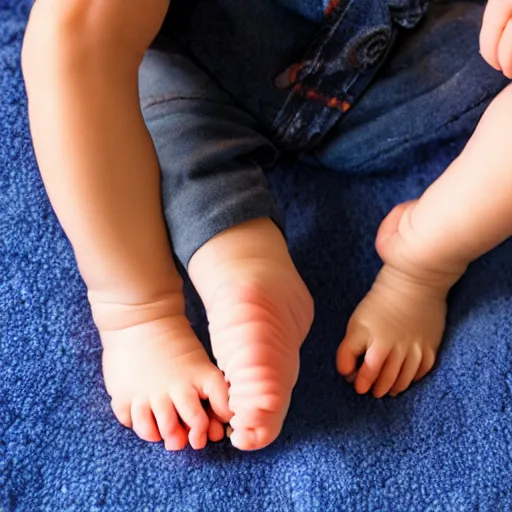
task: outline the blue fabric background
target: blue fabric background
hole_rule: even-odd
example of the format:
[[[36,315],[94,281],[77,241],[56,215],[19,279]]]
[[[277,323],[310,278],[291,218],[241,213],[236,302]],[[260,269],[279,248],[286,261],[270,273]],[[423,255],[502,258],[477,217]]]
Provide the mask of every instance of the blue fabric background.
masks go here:
[[[146,444],[115,421],[103,386],[100,367],[101,349],[86,300],[86,291],[76,269],[71,249],[49,205],[34,159],[27,122],[26,98],[19,66],[19,54],[29,1],[0,0],[0,511],[120,510],[232,511],[445,510],[510,510],[512,499],[512,376],[511,372],[512,242],[508,242],[475,264],[453,292],[446,339],[434,372],[400,398],[379,400],[358,396],[335,372],[334,355],[349,314],[372,281],[380,265],[372,244],[380,220],[396,202],[418,195],[460,148],[460,142],[425,148],[414,160],[389,174],[358,179],[286,165],[272,172],[269,179],[288,232],[292,253],[317,302],[317,318],[303,352],[301,374],[285,429],[277,442],[263,452],[239,453],[225,441],[199,452],[166,453],[161,444]],[[198,300],[189,289],[191,318],[204,340],[205,324]]]

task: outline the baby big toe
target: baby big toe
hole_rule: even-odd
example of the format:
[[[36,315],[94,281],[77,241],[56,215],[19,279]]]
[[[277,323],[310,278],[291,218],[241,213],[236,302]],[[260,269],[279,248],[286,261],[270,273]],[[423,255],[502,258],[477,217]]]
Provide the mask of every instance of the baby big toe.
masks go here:
[[[244,384],[238,384],[230,389],[229,406],[230,410],[236,411],[244,408],[249,400],[252,407],[256,410],[264,411],[272,413],[277,413],[281,410],[289,405],[289,401],[284,398],[288,395],[284,389],[276,382],[253,382]]]
[[[283,414],[257,410],[247,410],[236,413],[230,423],[232,430],[230,437],[231,442],[233,446],[241,450],[255,450],[264,448],[270,444],[277,438],[281,431],[285,415]]]
[[[253,429],[240,429],[232,432],[230,438],[232,445],[241,450],[249,451],[263,448],[272,442],[274,438],[270,435],[266,427],[260,427]]]

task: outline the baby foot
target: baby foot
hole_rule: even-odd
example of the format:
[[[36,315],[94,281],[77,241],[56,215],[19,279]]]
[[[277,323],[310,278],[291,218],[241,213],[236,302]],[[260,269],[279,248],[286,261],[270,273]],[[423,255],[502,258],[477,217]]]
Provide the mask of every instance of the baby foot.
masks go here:
[[[243,240],[244,230],[252,241],[258,240],[258,235],[251,236],[251,227],[245,226],[241,228],[232,228],[231,233],[209,242],[204,247],[200,257],[195,259],[189,270],[206,307],[213,353],[229,384],[229,407],[233,414],[230,423],[232,430],[230,437],[233,446],[243,450],[253,450],[263,448],[275,440],[280,432],[290,404],[291,394],[299,373],[299,350],[309,330],[313,317],[313,303],[308,291],[291,261],[280,233],[271,233],[262,245],[275,243],[273,250],[264,251],[265,257],[254,256],[262,248],[257,248],[251,257],[231,258],[229,248],[246,247],[237,243],[237,232]],[[217,255],[222,257],[222,263],[218,260]]]
[[[213,351],[219,367],[224,372],[229,385],[229,408],[234,414],[230,424],[233,429],[230,438],[235,447],[245,450],[259,449],[268,445],[279,435],[290,404],[292,390],[297,380],[299,369],[299,351],[312,321],[311,300],[303,284],[294,272],[281,272],[277,269],[267,270],[271,262],[249,262],[239,262],[244,268],[221,277],[217,290],[212,299],[208,314]]]
[[[228,408],[227,385],[221,372],[212,364],[184,314],[183,297],[179,294],[173,294],[155,301],[133,305],[91,301],[92,310],[101,336],[103,347],[103,369],[106,388],[112,399],[112,408],[118,420],[125,426],[132,429],[142,439],[153,442],[163,439],[167,450],[182,450],[188,442],[195,449],[204,448],[208,438],[212,441],[219,441],[224,435],[224,425],[232,416]],[[208,411],[203,407],[202,400],[208,400],[210,405]]]
[[[357,392],[363,394],[373,388],[374,397],[380,398],[388,393],[393,396],[407,389],[412,382],[422,379],[433,367],[445,326],[446,308],[446,299],[449,289],[463,273],[441,268],[424,257],[425,252],[410,231],[409,218],[415,201],[397,206],[384,221],[378,233],[376,246],[384,264],[369,292],[357,307],[349,321],[346,334],[338,350],[337,357],[338,371],[354,384]],[[364,355],[362,366],[357,368],[358,359]]]

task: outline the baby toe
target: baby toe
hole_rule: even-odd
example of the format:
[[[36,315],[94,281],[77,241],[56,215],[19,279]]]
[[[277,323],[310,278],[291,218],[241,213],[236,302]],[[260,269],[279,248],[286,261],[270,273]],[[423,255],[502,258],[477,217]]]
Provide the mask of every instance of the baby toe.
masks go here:
[[[131,408],[131,414],[133,425],[132,427],[135,433],[142,439],[149,442],[156,442],[161,441],[161,437],[148,401],[139,399],[134,399]]]
[[[166,449],[173,451],[183,449],[187,443],[187,433],[184,428],[180,423],[176,411],[169,395],[161,395],[151,399],[151,405],[160,434],[164,441]]]
[[[176,431],[176,433],[165,440],[165,449],[169,451],[178,451],[182,450],[187,446],[188,442],[188,436],[185,430],[181,428],[181,430]]]
[[[200,449],[205,447],[207,442],[207,433],[210,422],[201,402],[198,392],[191,386],[177,389],[172,395],[172,397],[176,410],[183,422],[187,425],[190,430],[188,436],[189,442],[193,449]]]
[[[232,413],[228,406],[228,385],[222,373],[216,368],[200,387],[201,393],[201,398],[208,399],[212,410],[221,422],[226,423],[231,419]]]
[[[405,356],[398,350],[393,350],[385,362],[373,388],[373,394],[375,398],[381,398],[388,393],[391,388],[396,381],[403,364]]]
[[[366,352],[362,366],[358,371],[354,386],[358,394],[366,394],[374,384],[376,380],[379,376],[389,354],[390,350],[387,346],[374,342]]]
[[[131,429],[132,428],[131,407],[131,401],[127,400],[120,400],[112,399],[111,404],[112,409],[118,421],[124,426]]]
[[[406,390],[410,385],[420,366],[422,357],[422,352],[420,346],[414,345],[410,350],[405,360],[398,376],[390,391],[390,395],[394,396]]]
[[[351,322],[348,327],[346,335],[339,347],[337,353],[336,360],[338,372],[344,376],[351,376],[357,369],[357,363],[360,356],[365,353],[369,343],[369,333],[366,327],[363,326],[356,322]]]
[[[423,351],[421,363],[417,373],[414,378],[414,381],[418,381],[422,379],[425,375],[431,371],[434,365],[436,356],[435,351],[430,349],[426,349]]]
[[[218,419],[214,417],[210,417],[210,423],[208,429],[208,437],[212,442],[216,442],[220,441],[224,438],[225,434],[225,428],[223,423]]]

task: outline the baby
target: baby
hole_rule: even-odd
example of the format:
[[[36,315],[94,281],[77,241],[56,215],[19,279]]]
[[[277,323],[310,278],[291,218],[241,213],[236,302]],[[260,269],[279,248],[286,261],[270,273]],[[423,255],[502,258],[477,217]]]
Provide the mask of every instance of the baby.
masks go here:
[[[104,379],[116,418],[145,441],[164,441],[167,450],[199,449],[222,438],[229,422],[232,445],[243,450],[261,449],[276,439],[282,427],[299,370],[299,351],[313,321],[313,301],[290,257],[278,216],[267,190],[262,168],[273,164],[277,156],[276,145],[304,160],[332,168],[350,164],[353,153],[335,151],[344,131],[357,128],[361,115],[381,83],[387,99],[391,93],[377,72],[401,49],[427,40],[439,24],[452,39],[474,36],[466,22],[482,10],[477,4],[447,3],[427,7],[423,0],[368,0],[364,2],[251,0],[246,2],[174,2],[169,11],[169,0],[38,0],[33,7],[23,45],[22,65],[28,93],[30,122],[36,155],[51,202],[74,250],[103,346]],[[486,110],[464,151],[420,198],[397,206],[382,222],[375,245],[384,263],[371,289],[353,313],[337,354],[337,369],[361,394],[372,390],[375,397],[399,394],[432,369],[444,330],[447,294],[471,262],[512,235],[512,89],[497,72],[492,78],[497,95]],[[485,10],[480,40],[481,54],[491,66],[512,78],[512,0],[490,0]],[[181,279],[174,264],[173,250],[187,271],[205,305],[216,367],[210,360],[186,318]],[[422,69],[426,81],[442,69]],[[227,76],[232,69],[240,73],[230,82]],[[258,96],[251,86],[267,88]],[[414,65],[405,59],[396,69]],[[208,59],[212,51],[225,58]],[[240,50],[238,41],[252,42]]]

